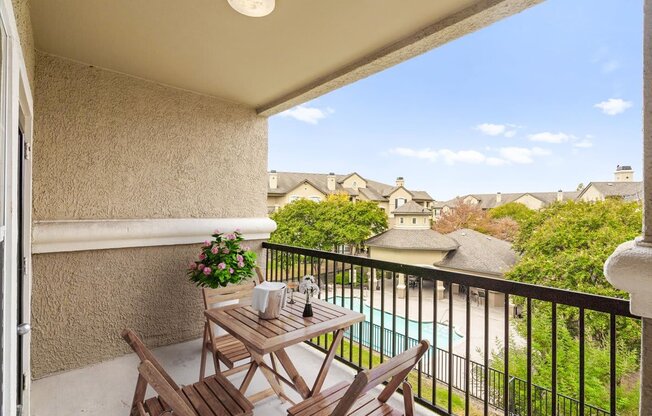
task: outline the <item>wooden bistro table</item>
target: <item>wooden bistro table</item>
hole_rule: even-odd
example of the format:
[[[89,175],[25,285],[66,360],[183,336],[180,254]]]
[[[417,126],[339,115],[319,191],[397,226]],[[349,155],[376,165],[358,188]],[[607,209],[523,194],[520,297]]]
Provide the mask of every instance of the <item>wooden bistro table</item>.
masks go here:
[[[304,400],[320,392],[345,330],[354,324],[364,321],[365,317],[362,313],[357,312],[317,299],[312,299],[313,317],[307,318],[302,317],[305,302],[295,298],[295,304],[286,303],[279,318],[270,320],[260,319],[256,311],[252,309],[250,300],[205,311],[206,317],[238,339],[242,341],[251,354],[252,362],[239,389],[244,395],[256,371],[261,370],[271,388],[249,397],[252,402],[259,401],[275,393],[280,399],[294,403],[285,395],[281,381],[299,393]],[[290,346],[330,333],[334,332],[333,341],[326,355],[312,388],[308,386],[295,367],[285,349]],[[276,369],[274,357],[278,359],[290,379],[279,373]],[[270,355],[272,366],[270,367],[263,359],[265,355]]]

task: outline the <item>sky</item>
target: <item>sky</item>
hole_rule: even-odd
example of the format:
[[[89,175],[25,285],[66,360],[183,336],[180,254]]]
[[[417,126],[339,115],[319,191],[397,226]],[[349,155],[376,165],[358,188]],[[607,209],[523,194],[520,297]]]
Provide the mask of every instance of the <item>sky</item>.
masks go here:
[[[365,178],[393,184],[397,176],[404,176],[407,189],[426,190],[435,200],[446,200],[469,193],[520,192],[575,190],[580,183],[612,180],[616,165],[631,165],[635,171],[635,180],[641,180],[642,144],[642,49],[643,25],[642,0],[547,0],[542,4],[393,67],[269,118],[269,170],[347,174],[355,171]]]

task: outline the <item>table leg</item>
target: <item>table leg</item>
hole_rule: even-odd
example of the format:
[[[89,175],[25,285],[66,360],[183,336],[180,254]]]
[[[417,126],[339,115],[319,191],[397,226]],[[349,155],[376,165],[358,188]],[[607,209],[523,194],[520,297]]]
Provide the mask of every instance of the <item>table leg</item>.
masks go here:
[[[329,349],[325,359],[318,374],[312,389],[308,397],[311,397],[319,393],[322,387],[326,377],[336,353],[337,347],[339,346],[344,333],[344,329],[339,329],[334,334],[332,343]]]
[[[282,387],[276,379],[276,377],[274,373],[264,365],[264,360],[263,356],[250,350],[251,357],[258,365],[258,366],[267,380],[271,387],[281,400],[283,402],[285,401],[287,396],[285,395]]]
[[[247,389],[248,389],[249,385],[252,380],[257,368],[258,368],[258,363],[253,360],[252,360],[249,368],[241,385],[239,390],[243,394],[245,394]]]
[[[290,378],[296,389],[303,399],[310,397],[310,392],[309,388],[303,378],[299,374],[295,367],[291,361],[286,351],[282,349],[274,353]]]

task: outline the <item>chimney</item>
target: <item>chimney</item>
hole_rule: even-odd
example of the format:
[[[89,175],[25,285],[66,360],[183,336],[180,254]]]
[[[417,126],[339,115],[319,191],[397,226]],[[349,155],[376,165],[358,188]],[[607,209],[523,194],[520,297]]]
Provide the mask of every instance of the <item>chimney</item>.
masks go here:
[[[336,177],[334,173],[332,172],[330,172],[327,177],[327,189],[330,191],[335,191],[336,187]]]
[[[496,197],[496,203],[501,203],[502,201],[502,196],[501,192],[497,192]]]
[[[396,182],[396,186],[398,187],[405,186],[405,182],[403,177],[397,177]]]
[[[272,189],[277,189],[278,187],[278,175],[276,171],[277,170],[271,170],[269,174],[269,188]]]
[[[559,189],[557,193],[557,200],[558,202],[562,202],[564,198],[564,195],[563,190]]]
[[[618,165],[614,174],[616,182],[633,182],[634,172],[631,166],[625,165]]]

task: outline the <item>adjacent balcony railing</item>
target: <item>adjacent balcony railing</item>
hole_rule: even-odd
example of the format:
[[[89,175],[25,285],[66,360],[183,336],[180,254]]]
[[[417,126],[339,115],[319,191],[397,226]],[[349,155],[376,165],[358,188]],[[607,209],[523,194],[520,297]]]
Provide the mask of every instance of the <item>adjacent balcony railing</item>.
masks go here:
[[[439,414],[566,415],[614,415],[618,413],[619,394],[623,394],[622,371],[617,366],[617,354],[624,348],[635,348],[618,341],[618,331],[636,332],[640,319],[630,314],[628,301],[619,299],[466,274],[278,244],[264,243],[267,279],[273,281],[297,281],[306,274],[314,275],[321,288],[320,298],[365,313],[367,321],[350,328],[338,349],[337,359],[358,370],[372,367],[416,344],[419,339],[428,339],[432,346],[410,378],[418,402]],[[595,382],[587,395],[585,383],[587,363],[587,350],[594,347],[597,337],[608,357],[608,368],[604,368],[603,396],[595,392]],[[575,380],[569,381],[568,374],[558,374],[558,358],[569,346],[579,352]],[[549,319],[549,335],[543,344],[549,345],[549,351],[532,351],[535,343],[541,347],[541,340],[533,340],[533,323]],[[311,340],[310,345],[324,351],[331,345],[332,336]],[[573,333],[570,345],[568,337],[561,339],[558,330],[563,325]],[[534,381],[535,376],[549,373],[549,379]],[[533,354],[537,354],[537,364],[548,368],[535,368]]]

